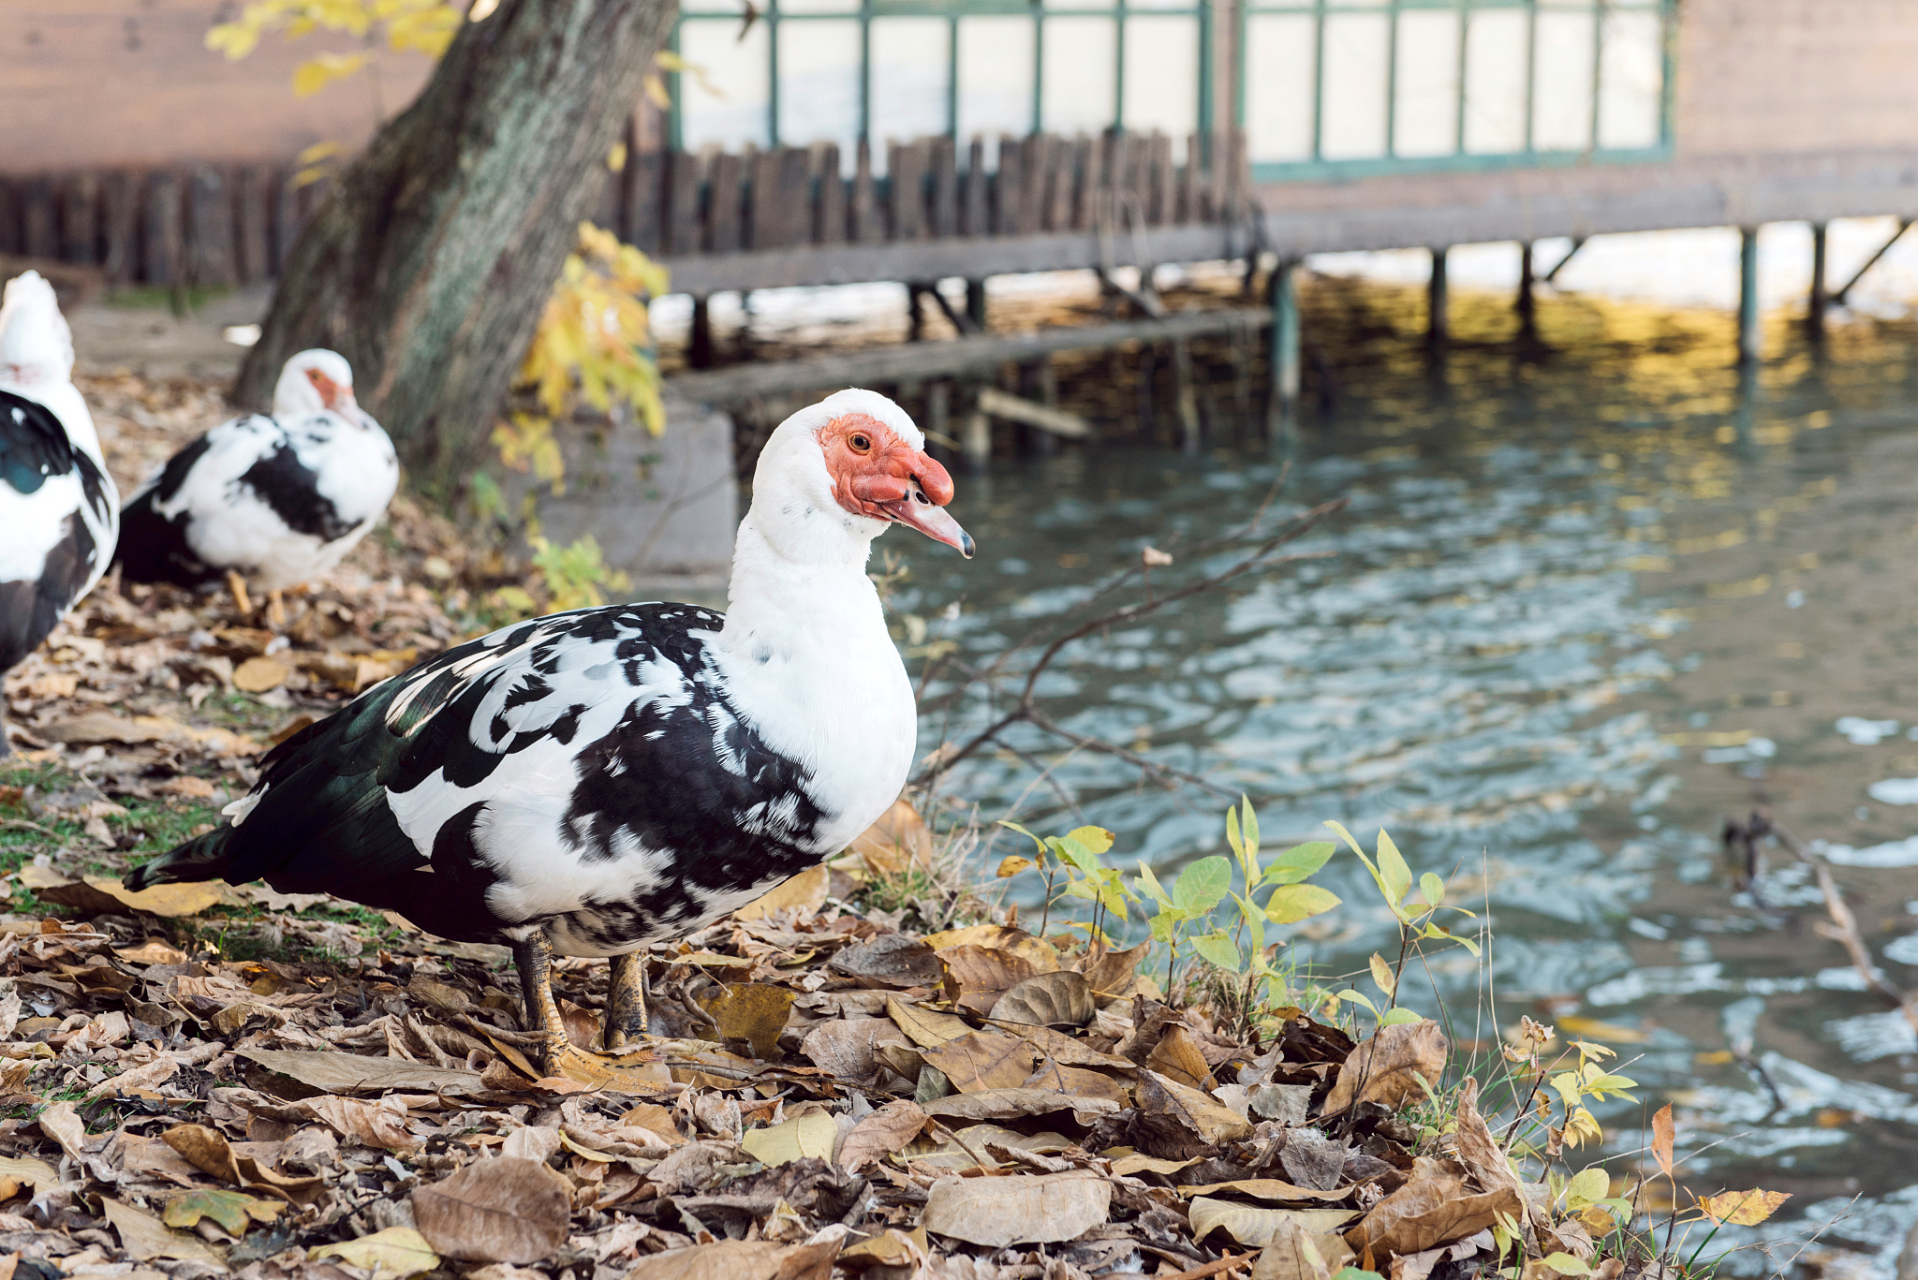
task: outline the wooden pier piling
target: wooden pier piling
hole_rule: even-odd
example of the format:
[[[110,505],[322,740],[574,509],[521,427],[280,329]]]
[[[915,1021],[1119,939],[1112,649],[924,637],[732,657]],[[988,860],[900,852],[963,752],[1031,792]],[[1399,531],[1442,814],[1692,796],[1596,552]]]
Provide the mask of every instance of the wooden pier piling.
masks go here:
[[[1740,365],[1756,365],[1762,358],[1762,332],[1758,291],[1757,226],[1740,227],[1740,288],[1738,318],[1738,361]]]

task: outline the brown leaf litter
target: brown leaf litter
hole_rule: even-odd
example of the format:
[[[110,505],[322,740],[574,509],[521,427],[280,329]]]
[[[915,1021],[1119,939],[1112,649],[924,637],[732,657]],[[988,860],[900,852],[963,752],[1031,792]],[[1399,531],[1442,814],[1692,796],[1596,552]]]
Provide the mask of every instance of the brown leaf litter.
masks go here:
[[[184,1280],[229,1270],[255,1280],[446,1273],[505,1280],[569,1274],[899,1280],[922,1267],[938,1278],[1251,1272],[1282,1280],[1324,1280],[1343,1263],[1412,1258],[1415,1276],[1487,1259],[1494,1210],[1552,1231],[1551,1214],[1527,1202],[1466,1093],[1458,1135],[1424,1139],[1385,1105],[1361,1100],[1334,1114],[1325,1105],[1355,1061],[1388,1066],[1404,1043],[1427,1072],[1437,1028],[1355,1045],[1339,1030],[1296,1015],[1265,1043],[1236,1042],[1205,1011],[1169,1009],[1134,971],[1112,979],[1109,953],[996,925],[916,938],[855,914],[837,899],[723,922],[647,956],[658,1033],[618,1075],[626,1091],[531,1074],[504,954],[408,934],[347,961],[230,960],[197,940],[182,922],[106,897],[75,919],[15,920],[0,935],[0,1035],[10,1116],[0,1126],[0,1257],[47,1258],[69,1274],[129,1263]],[[1099,969],[1130,993],[1045,1005],[1052,1025],[991,1017],[1007,999],[979,1000],[1012,972],[1080,977]],[[605,966],[560,961],[555,988],[586,1038],[605,997]]]

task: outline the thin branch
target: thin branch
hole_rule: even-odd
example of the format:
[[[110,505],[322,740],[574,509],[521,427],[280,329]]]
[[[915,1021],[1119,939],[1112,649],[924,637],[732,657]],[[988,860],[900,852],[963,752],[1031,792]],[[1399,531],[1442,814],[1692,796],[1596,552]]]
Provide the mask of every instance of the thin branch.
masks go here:
[[[1835,883],[1826,860],[1805,846],[1788,830],[1760,813],[1754,813],[1745,825],[1728,824],[1726,834],[1727,844],[1734,839],[1757,839],[1767,834],[1774,836],[1785,848],[1813,868],[1831,923],[1814,925],[1817,932],[1843,946],[1866,986],[1900,1011],[1914,1033],[1918,1035],[1918,997],[1895,986],[1878,971],[1859,930],[1854,916]]]
[[[1275,557],[1279,547],[1294,541],[1329,516],[1347,507],[1349,500],[1341,497],[1305,512],[1226,569],[1190,582],[1164,595],[1131,604],[1082,623],[1053,638],[1027,672],[1017,705],[956,749],[939,751],[923,768],[914,785],[925,787],[1012,725],[1024,721],[1080,745],[1122,758],[1139,767],[1200,785],[1229,798],[1234,794],[1204,782],[1193,775],[1151,762],[1112,743],[1067,731],[1037,711],[1034,702],[1038,679],[1068,643],[1095,632],[1142,619],[1175,602],[1218,587],[1250,571],[1303,559],[1318,558],[1318,553]],[[996,675],[1007,654],[1003,654],[976,678],[996,690]],[[1143,571],[1143,565],[1126,573]]]

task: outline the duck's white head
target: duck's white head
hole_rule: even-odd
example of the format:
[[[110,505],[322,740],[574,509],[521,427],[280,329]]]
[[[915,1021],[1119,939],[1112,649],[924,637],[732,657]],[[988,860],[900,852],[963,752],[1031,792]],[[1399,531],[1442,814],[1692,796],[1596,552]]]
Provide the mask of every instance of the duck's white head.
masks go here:
[[[945,508],[955,494],[947,469],[924,453],[924,435],[902,408],[877,392],[849,388],[795,413],[774,430],[757,463],[749,518],[775,554],[801,563],[866,560],[872,540],[894,523],[907,525],[972,557],[973,540]]]
[[[353,393],[352,369],[344,357],[328,349],[308,349],[298,353],[287,361],[276,385],[273,402],[273,413],[276,418],[300,418],[327,411],[336,413],[353,423],[362,418]]]
[[[0,308],[0,380],[28,388],[70,382],[74,358],[71,331],[60,310],[53,286],[36,272],[29,271],[7,282]]]

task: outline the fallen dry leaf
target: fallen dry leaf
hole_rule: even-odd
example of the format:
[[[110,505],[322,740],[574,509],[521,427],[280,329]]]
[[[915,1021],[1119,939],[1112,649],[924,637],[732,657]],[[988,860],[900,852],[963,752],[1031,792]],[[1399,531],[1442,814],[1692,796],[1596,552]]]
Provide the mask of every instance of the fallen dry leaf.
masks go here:
[[[402,1280],[406,1277],[437,1269],[442,1261],[419,1231],[404,1227],[393,1227],[355,1239],[317,1247],[310,1251],[309,1258],[315,1262],[330,1257],[373,1273],[375,1277]]]
[[[840,1147],[838,1164],[855,1172],[865,1165],[882,1159],[900,1150],[920,1134],[929,1118],[923,1109],[912,1100],[898,1100],[876,1109],[860,1120],[847,1135]]]
[[[925,1060],[948,1077],[955,1089],[965,1094],[1021,1087],[1033,1071],[1038,1058],[1031,1045],[1022,1039],[985,1032],[976,1031],[922,1050]]]
[[[930,868],[933,862],[934,842],[932,833],[914,807],[902,797],[850,845],[845,856],[837,861],[842,866],[856,861],[858,868],[874,875],[897,876],[913,867]]]
[[[1039,1244],[1070,1240],[1108,1220],[1112,1193],[1111,1184],[1097,1175],[1070,1173],[1033,1176],[942,1178],[932,1185],[920,1219],[928,1231],[985,1247],[1002,1247],[1015,1243]]]
[[[109,1197],[102,1197],[102,1210],[107,1220],[117,1233],[127,1254],[138,1262],[160,1258],[199,1263],[225,1270],[225,1261],[220,1252],[194,1236],[172,1230],[157,1216]]]
[[[1251,1178],[1194,1186],[1180,1186],[1175,1189],[1182,1196],[1211,1196],[1223,1191],[1230,1191],[1255,1199],[1278,1203],[1311,1202],[1327,1202],[1345,1199],[1351,1194],[1350,1189],[1320,1189],[1301,1186],[1278,1179]]]
[[[1416,1177],[1372,1207],[1344,1238],[1361,1258],[1369,1254],[1380,1263],[1393,1256],[1418,1253],[1466,1238],[1492,1225],[1501,1212],[1517,1220],[1526,1212],[1523,1201],[1514,1188],[1472,1194],[1461,1179],[1442,1176]]]
[[[1404,1100],[1424,1094],[1420,1078],[1435,1087],[1443,1076],[1449,1045],[1440,1025],[1431,1019],[1388,1025],[1358,1044],[1343,1064],[1322,1109],[1326,1116],[1344,1111],[1357,1102],[1373,1102],[1395,1108]]]
[[[165,918],[180,918],[196,915],[231,898],[231,891],[220,882],[165,884],[137,892],[125,889],[119,878],[89,874],[77,881],[49,868],[26,866],[20,872],[21,882],[41,900],[91,913],[112,913],[130,909]]]
[[[740,1147],[770,1168],[810,1157],[831,1162],[838,1129],[831,1115],[816,1111],[775,1125],[748,1131],[740,1139]]]
[[[330,1051],[243,1049],[241,1055],[314,1088],[331,1093],[400,1090],[428,1091],[452,1095],[480,1092],[483,1087],[479,1073],[456,1068],[438,1067],[399,1059]]]
[[[285,1210],[285,1202],[259,1199],[240,1192],[214,1188],[194,1188],[168,1199],[162,1217],[166,1226],[178,1229],[191,1229],[204,1217],[210,1218],[236,1237],[241,1236],[252,1222],[271,1222]]]
[[[1158,1043],[1147,1056],[1146,1065],[1183,1085],[1208,1091],[1214,1086],[1210,1068],[1198,1044],[1186,1026],[1176,1023],[1166,1028]]]
[[[501,1157],[477,1162],[438,1182],[415,1190],[410,1201],[420,1233],[443,1256],[468,1261],[531,1264],[550,1256],[565,1242],[570,1218],[570,1183],[544,1165],[531,1160]]]
[[[197,1124],[182,1124],[169,1129],[161,1136],[165,1144],[196,1168],[209,1175],[240,1187],[265,1192],[296,1203],[307,1203],[319,1194],[323,1184],[319,1177],[287,1176],[260,1164],[256,1157],[237,1154],[225,1136],[217,1130]]]
[[[933,948],[921,940],[902,934],[887,934],[869,943],[853,946],[837,953],[828,964],[830,968],[853,979],[863,988],[902,988],[937,985],[942,979],[943,970]]]
[[[837,1241],[788,1245],[767,1241],[720,1240],[714,1243],[666,1251],[644,1257],[625,1274],[624,1280],[829,1280],[839,1248]]]
[[[740,908],[734,913],[735,919],[746,920],[761,919],[778,910],[795,910],[808,915],[818,911],[824,904],[830,892],[831,877],[829,867],[820,864],[789,878],[763,896]]]
[[[1281,1223],[1254,1263],[1251,1275],[1252,1280],[1326,1280],[1354,1260],[1355,1256],[1342,1237],[1334,1232],[1312,1233],[1298,1219],[1288,1219]]]
[[[233,685],[241,691],[251,693],[263,693],[279,687],[286,682],[291,673],[289,666],[270,657],[256,656],[246,660],[235,667],[232,677]]]
[[[955,1004],[973,1013],[984,1014],[993,1009],[1005,993],[1038,973],[1031,961],[1010,951],[967,943],[942,949],[936,953],[945,966]]]
[[[1179,1083],[1152,1070],[1142,1070],[1136,1090],[1137,1115],[1134,1121],[1134,1145],[1147,1154],[1177,1160],[1207,1154],[1219,1143],[1241,1139],[1251,1134],[1253,1125],[1204,1092]]]
[[[1260,1247],[1270,1245],[1287,1223],[1313,1236],[1337,1230],[1358,1216],[1357,1211],[1342,1209],[1272,1209],[1246,1205],[1211,1197],[1196,1197],[1187,1210],[1195,1240],[1203,1241],[1215,1231],[1221,1231],[1239,1244]]]
[[[926,1008],[920,1005],[889,997],[884,1005],[888,1016],[915,1044],[927,1047],[936,1046],[970,1033],[972,1029],[964,1019],[952,1014]]]
[[[773,1057],[781,1031],[785,1028],[798,993],[789,988],[756,983],[743,983],[725,987],[720,994],[700,1003],[713,1019],[720,1037],[728,1041],[747,1041],[752,1047],[755,1058],[766,1059]]]
[[[992,924],[980,924],[926,935],[923,941],[936,950],[942,951],[966,945],[1009,953],[1029,963],[1036,973],[1050,972],[1063,967],[1058,951],[1048,943],[1018,928]]]
[[[1117,1113],[1119,1105],[1105,1099],[1076,1097],[1049,1090],[1013,1088],[993,1090],[971,1094],[957,1094],[928,1101],[920,1104],[928,1115],[936,1119],[1003,1120],[1070,1111],[1077,1117],[1096,1116]]]
[[[990,1017],[995,1020],[1054,1027],[1079,1027],[1090,1021],[1095,1011],[1091,990],[1083,976],[1070,970],[1059,970],[1027,978],[1011,988],[992,1007]]]

